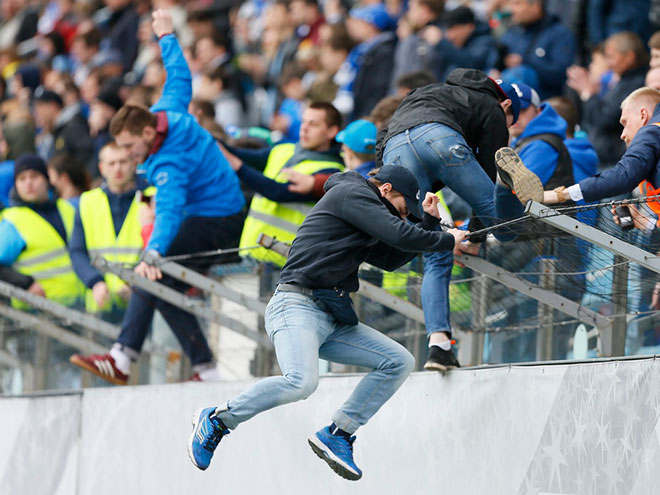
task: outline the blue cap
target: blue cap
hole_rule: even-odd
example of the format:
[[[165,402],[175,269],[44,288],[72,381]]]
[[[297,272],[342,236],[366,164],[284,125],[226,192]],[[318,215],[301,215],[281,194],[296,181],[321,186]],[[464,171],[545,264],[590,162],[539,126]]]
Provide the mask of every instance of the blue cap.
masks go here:
[[[507,98],[511,100],[511,108],[513,116],[513,125],[517,122],[519,115],[521,104],[520,99],[518,93],[514,87],[510,84],[501,80],[497,80],[496,82],[499,86],[499,88],[503,91]]]
[[[365,120],[356,120],[350,124],[343,130],[337,134],[336,141],[344,144],[353,151],[359,153],[375,153],[375,148],[377,140],[377,128],[372,122]]]
[[[349,15],[351,17],[365,21],[377,27],[381,31],[389,29],[392,25],[392,19],[383,4],[375,4],[362,7],[357,7],[350,10]]]
[[[420,208],[420,197],[421,195],[418,183],[414,175],[405,167],[398,165],[385,165],[379,169],[374,178],[383,183],[391,183],[392,189],[402,194],[405,199],[407,207],[411,216],[416,220],[421,220],[422,216]]]
[[[534,88],[526,84],[518,82],[519,83],[512,83],[511,85],[517,93],[520,100],[520,108],[525,109],[532,105],[538,108],[541,104],[541,100],[540,97]]]

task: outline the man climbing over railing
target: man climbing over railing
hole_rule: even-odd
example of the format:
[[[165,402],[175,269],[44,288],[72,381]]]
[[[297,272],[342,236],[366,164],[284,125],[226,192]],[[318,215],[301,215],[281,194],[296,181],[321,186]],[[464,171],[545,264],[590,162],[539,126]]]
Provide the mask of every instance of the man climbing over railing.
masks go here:
[[[126,105],[119,110],[110,123],[110,131],[118,145],[126,149],[145,174],[149,183],[157,187],[154,231],[145,250],[157,256],[176,255],[236,247],[242,230],[244,200],[237,178],[211,135],[199,125],[188,109],[192,91],[190,71],[173,31],[172,15],[164,9],[153,12],[153,30],[158,37],[167,77],[161,98],[149,109],[135,105]],[[135,289],[127,308],[119,337],[107,355],[73,356],[72,362],[115,384],[127,384],[131,361],[138,358],[156,309],[160,311],[172,329],[193,366],[193,379],[208,381],[219,379],[212,352],[195,316],[171,305],[142,290]],[[188,285],[163,276],[159,268],[142,261],[135,268],[136,273],[153,281],[161,279],[164,284],[182,292]],[[200,270],[207,269],[211,261],[208,257],[194,267]]]
[[[355,171],[332,175],[325,185],[326,193],[311,211],[299,229],[281,274],[279,284],[265,312],[266,331],[273,342],[283,376],[265,378],[219,407],[206,407],[195,412],[188,451],[194,465],[203,470],[208,467],[216,447],[223,436],[260,412],[288,403],[307,398],[316,388],[319,380],[318,358],[349,365],[363,366],[372,370],[360,382],[353,393],[332,417],[332,424],[308,438],[313,451],[341,476],[350,480],[360,479],[362,473],[353,460],[354,432],[364,425],[397,390],[414,367],[414,358],[405,348],[376,330],[358,321],[349,294],[358,290],[357,272],[361,263],[366,262],[386,270],[393,270],[408,262],[420,251],[449,251],[465,237],[464,232],[453,229],[447,233],[435,231],[439,221],[436,195],[428,194],[422,204],[424,211],[422,229],[405,221],[409,217],[420,219],[419,187],[413,175],[403,167],[385,165],[374,177],[367,180]]]

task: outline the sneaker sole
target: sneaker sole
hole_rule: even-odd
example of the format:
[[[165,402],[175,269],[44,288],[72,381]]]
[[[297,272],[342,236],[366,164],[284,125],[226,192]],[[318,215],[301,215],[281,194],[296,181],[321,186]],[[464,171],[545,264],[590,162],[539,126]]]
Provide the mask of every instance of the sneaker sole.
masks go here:
[[[116,385],[127,385],[127,381],[124,381],[120,379],[103,374],[94,366],[90,365],[86,361],[79,359],[75,356],[71,356],[69,360],[71,364],[75,365],[107,381]]]
[[[188,441],[187,448],[187,452],[190,459],[194,466],[203,471],[207,468],[199,466],[196,462],[194,456],[192,452],[192,446],[196,431],[199,418],[204,408],[198,408],[194,413],[192,417],[192,422],[193,428]]]
[[[457,368],[456,366],[446,366],[442,364],[438,363],[425,363],[424,368],[425,370],[430,371],[446,372]]]
[[[318,457],[326,462],[333,471],[346,480],[355,481],[360,479],[361,475],[354,472],[347,467],[337,458],[332,453],[327,451],[327,446],[323,444],[315,435],[308,438],[308,442],[312,450]]]
[[[539,203],[543,201],[543,186],[538,176],[526,168],[519,156],[513,149],[506,147],[498,150],[495,154],[495,159],[497,168],[503,170],[510,178],[512,182],[512,189],[523,205],[525,205],[531,200]]]

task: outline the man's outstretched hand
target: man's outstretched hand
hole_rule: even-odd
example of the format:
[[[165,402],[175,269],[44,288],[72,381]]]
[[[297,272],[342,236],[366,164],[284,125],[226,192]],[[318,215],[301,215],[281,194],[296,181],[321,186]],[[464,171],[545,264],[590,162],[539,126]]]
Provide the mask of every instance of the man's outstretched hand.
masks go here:
[[[152,14],[152,27],[153,31],[158,38],[174,32],[172,17],[169,11],[165,9],[157,9]]]

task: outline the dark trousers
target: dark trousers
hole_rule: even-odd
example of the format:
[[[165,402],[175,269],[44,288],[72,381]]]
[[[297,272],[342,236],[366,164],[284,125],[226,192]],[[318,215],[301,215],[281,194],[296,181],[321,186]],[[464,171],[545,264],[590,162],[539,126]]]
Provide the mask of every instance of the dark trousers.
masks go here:
[[[124,316],[120,333],[117,342],[139,353],[146,337],[156,309],[160,311],[177,338],[183,350],[190,360],[192,365],[213,362],[213,356],[197,319],[194,315],[170,304],[143,290],[134,289]],[[244,212],[226,217],[190,217],[184,220],[168,251],[167,256],[186,254],[217,249],[225,249],[238,247],[244,220]],[[228,259],[204,257],[180,262],[181,264],[201,272],[205,271],[212,265]],[[190,286],[165,275],[159,282],[182,293]]]

